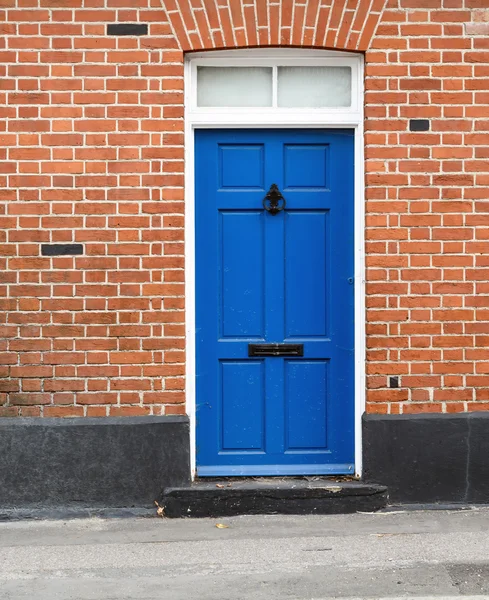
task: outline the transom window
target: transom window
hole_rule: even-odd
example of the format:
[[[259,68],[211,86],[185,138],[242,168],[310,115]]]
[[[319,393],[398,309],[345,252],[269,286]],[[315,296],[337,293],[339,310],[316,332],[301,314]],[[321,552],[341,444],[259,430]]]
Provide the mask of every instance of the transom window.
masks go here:
[[[292,123],[296,125],[331,124],[345,125],[363,123],[363,57],[358,54],[337,51],[283,48],[228,50],[190,54],[186,58],[185,100],[187,120],[191,120],[194,126],[212,123],[245,127],[260,124],[275,126]]]
[[[240,66],[197,66],[197,107],[218,107],[309,108],[350,107],[352,99],[352,70],[350,66],[305,65],[301,66],[288,65],[260,66]]]

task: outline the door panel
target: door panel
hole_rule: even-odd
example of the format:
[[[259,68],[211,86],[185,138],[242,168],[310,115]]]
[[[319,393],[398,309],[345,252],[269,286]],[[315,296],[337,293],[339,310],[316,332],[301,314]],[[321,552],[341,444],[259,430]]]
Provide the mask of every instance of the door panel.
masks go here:
[[[241,189],[254,188],[263,189],[264,181],[264,165],[263,156],[264,148],[262,144],[249,145],[247,144],[219,144],[219,156],[220,160],[219,165],[221,189],[231,188],[236,189]]]
[[[220,271],[222,279],[219,286],[221,293],[221,337],[264,337],[264,264],[263,260],[264,250],[264,215],[257,211],[222,211],[220,213],[221,221],[219,225],[221,237],[220,248]],[[250,239],[254,240],[253,244],[247,244]]]
[[[285,337],[327,336],[327,322],[329,311],[328,306],[329,300],[327,296],[327,264],[330,259],[328,244],[328,212],[310,211],[296,211],[285,214]],[[301,291],[307,289],[307,294]]]
[[[220,399],[222,415],[221,426],[221,451],[252,450],[259,450],[264,451],[265,400],[264,395],[264,366],[263,361],[223,361],[221,365],[221,380]]]
[[[285,169],[284,184],[285,191],[294,188],[327,188],[327,170],[329,165],[327,156],[328,146],[323,144],[288,144],[284,146],[284,165]]]
[[[199,475],[238,475],[353,473],[353,380],[353,237],[353,132],[346,130],[204,130],[196,131],[196,218],[197,466]],[[283,342],[303,344],[303,357],[268,356],[260,359],[248,356],[249,343],[283,344]],[[274,215],[264,208],[263,199],[274,182],[285,197],[286,207]]]
[[[286,423],[287,433],[285,451],[295,451],[306,450],[310,451],[327,450],[328,446],[327,418],[328,386],[328,361],[286,360],[285,365],[285,381]]]

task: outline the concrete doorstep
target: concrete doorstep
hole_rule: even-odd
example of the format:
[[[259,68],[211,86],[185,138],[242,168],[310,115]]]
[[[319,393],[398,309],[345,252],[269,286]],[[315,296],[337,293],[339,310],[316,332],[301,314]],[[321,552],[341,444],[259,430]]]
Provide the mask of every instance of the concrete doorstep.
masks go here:
[[[388,498],[386,486],[352,481],[343,481],[333,478],[314,477],[310,478],[258,478],[210,480],[199,480],[187,486],[169,488],[165,489],[160,503],[166,517],[213,517],[260,514],[335,514],[361,512],[373,512],[386,507]]]

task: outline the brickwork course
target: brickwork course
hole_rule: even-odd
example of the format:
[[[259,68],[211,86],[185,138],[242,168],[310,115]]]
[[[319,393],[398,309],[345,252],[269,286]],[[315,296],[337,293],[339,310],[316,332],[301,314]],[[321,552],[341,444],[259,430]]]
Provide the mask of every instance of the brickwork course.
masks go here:
[[[86,416],[170,414],[185,413],[184,176],[184,52],[195,50],[276,46],[347,50],[365,53],[365,107],[367,314],[367,411],[381,413],[458,412],[489,409],[489,0],[94,0],[0,0],[0,416]],[[148,36],[108,36],[107,23],[148,23]],[[42,256],[41,244],[83,243],[83,256]],[[430,119],[430,131],[410,132],[409,119]]]

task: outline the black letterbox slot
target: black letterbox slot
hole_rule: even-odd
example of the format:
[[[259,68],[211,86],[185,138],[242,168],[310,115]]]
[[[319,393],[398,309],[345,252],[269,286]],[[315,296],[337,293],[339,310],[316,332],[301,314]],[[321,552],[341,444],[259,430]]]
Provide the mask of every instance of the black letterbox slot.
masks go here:
[[[304,353],[303,344],[271,343],[273,344],[248,344],[248,356],[253,357],[280,357],[297,356],[302,357]]]

